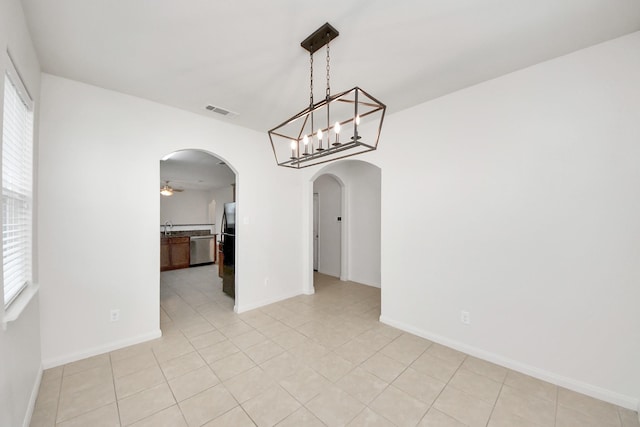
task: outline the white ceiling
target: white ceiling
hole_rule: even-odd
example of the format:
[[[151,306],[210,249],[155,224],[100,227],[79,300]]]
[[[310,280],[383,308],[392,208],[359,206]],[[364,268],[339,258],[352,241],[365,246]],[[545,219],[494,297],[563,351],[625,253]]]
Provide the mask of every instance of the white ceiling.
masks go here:
[[[200,150],[181,150],[174,153],[165,160],[161,161],[160,167],[161,185],[168,181],[170,186],[177,189],[194,190],[208,190],[230,186],[231,184],[235,183],[235,175],[231,169],[218,158]]]
[[[174,106],[265,132],[308,105],[308,53],[299,46],[300,42],[325,22],[330,22],[341,34],[331,45],[332,92],[359,86],[386,104],[392,113],[477,83],[604,41],[640,30],[640,0],[329,0],[314,2],[295,0],[246,0],[242,1],[200,0],[181,1],[171,0],[22,0],[43,70],[50,73]],[[324,95],[324,50],[316,54],[316,98]],[[235,118],[225,118],[203,109],[208,103],[239,113]]]

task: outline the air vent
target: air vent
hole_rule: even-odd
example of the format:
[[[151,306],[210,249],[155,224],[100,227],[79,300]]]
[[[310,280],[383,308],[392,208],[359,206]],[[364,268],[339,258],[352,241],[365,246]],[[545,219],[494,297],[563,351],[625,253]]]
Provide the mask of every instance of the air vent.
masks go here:
[[[237,115],[237,113],[212,105],[206,105],[205,109],[224,116],[228,116],[232,117]]]

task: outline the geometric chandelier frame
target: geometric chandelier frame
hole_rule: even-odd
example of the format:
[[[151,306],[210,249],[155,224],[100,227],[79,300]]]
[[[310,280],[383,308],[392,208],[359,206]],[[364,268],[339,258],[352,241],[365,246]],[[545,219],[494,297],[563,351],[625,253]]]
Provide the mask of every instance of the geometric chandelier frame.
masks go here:
[[[330,94],[329,57],[329,42],[339,34],[334,28],[327,23],[303,41],[301,45],[310,52],[311,63],[310,82],[310,100],[309,107],[288,119],[268,132],[276,161],[279,166],[299,169],[332,161],[337,159],[349,157],[377,149],[385,113],[387,107],[368,93],[358,87],[333,95]],[[313,53],[326,45],[327,50],[327,82],[325,98],[315,104],[313,100]]]

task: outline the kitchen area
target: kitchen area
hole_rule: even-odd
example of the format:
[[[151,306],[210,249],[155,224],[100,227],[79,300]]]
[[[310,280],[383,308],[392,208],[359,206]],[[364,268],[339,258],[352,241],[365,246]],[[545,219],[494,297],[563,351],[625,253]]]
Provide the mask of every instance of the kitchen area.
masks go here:
[[[235,298],[235,173],[220,159],[200,150],[182,150],[167,155],[160,162],[161,177],[160,188],[160,270],[163,272],[172,270],[193,269],[206,266],[217,265],[211,278],[211,286],[217,286],[222,279],[222,290],[230,297]]]

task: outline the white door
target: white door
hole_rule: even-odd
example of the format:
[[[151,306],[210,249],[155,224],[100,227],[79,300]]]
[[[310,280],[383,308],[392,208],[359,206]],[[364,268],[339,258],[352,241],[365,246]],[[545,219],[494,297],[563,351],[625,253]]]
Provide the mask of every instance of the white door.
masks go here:
[[[314,271],[318,271],[318,239],[319,233],[318,229],[319,219],[319,194],[314,192],[313,197],[313,267]]]

